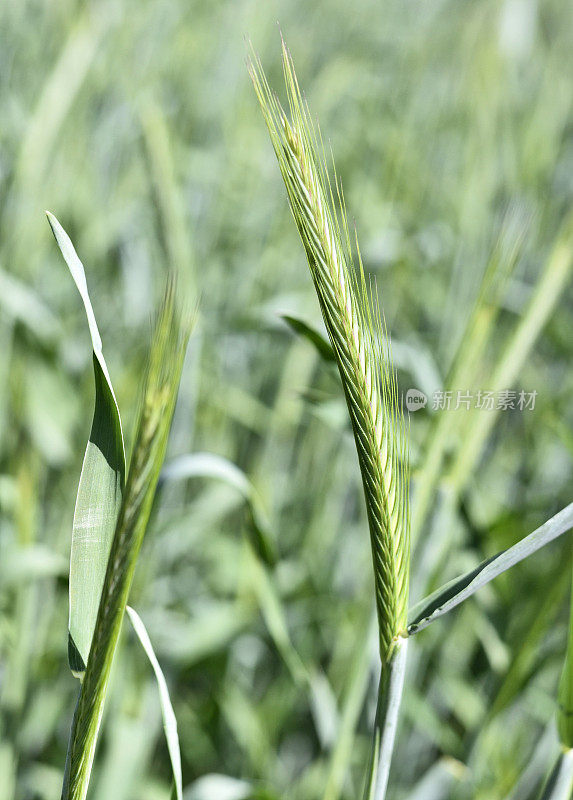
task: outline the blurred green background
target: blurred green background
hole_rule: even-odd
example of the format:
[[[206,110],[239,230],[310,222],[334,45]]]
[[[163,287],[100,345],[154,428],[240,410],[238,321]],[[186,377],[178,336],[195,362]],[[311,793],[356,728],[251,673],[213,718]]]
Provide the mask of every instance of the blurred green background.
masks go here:
[[[224,481],[198,478],[164,487],[139,563],[131,601],[144,619],[167,677],[179,726],[187,800],[334,800],[359,796],[368,756],[377,682],[370,547],[357,462],[337,374],[280,316],[288,312],[320,328],[319,309],[245,63],[249,36],[281,95],[280,24],[309,103],[333,151],[368,273],[375,277],[393,342],[401,389],[538,391],[533,411],[433,411],[431,404],[411,416],[414,522],[413,600],[529,532],[572,499],[573,398],[573,262],[573,7],[568,0],[419,0],[292,2],[146,0],[20,0],[0,7],[0,800],[58,798],[76,687],[67,665],[67,573],[74,500],[93,408],[92,352],[81,302],[50,233],[43,209],[54,211],[71,236],[83,261],[129,443],[154,311],[169,264],[177,267],[201,310],[188,355],[170,445],[170,456],[206,450],[231,460],[251,479],[279,558],[266,568],[250,546],[252,524],[240,494]],[[555,754],[554,697],[566,646],[571,551],[566,537],[504,576],[414,640],[388,798],[518,800],[533,797]],[[93,800],[168,800],[170,772],[154,678],[143,652],[126,622],[90,790]]]

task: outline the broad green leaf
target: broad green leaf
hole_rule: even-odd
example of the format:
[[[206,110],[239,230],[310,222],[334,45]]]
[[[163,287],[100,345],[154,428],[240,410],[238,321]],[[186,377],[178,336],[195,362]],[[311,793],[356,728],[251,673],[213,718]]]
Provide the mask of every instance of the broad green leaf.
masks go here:
[[[199,452],[176,457],[164,466],[161,476],[161,484],[193,478],[210,478],[222,481],[239,492],[247,504],[250,513],[254,539],[253,545],[258,553],[267,564],[274,564],[276,560],[276,544],[260,499],[253,484],[242,470],[227,459],[221,456],[206,452]]]
[[[102,350],[102,343],[88,291],[84,268],[67,234],[54,216],[47,211],[48,219],[57,243],[72,275],[84,304],[93,346],[93,361],[96,395],[92,426],[84,458],[74,513],[70,565],[69,590],[70,599],[68,653],[70,667],[75,675],[82,678],[88,660],[111,543],[121,502],[125,478],[125,455],[119,410]]]
[[[169,692],[165,678],[156,656],[150,639],[143,622],[135,610],[127,605],[126,610],[136,633],[149,659],[155,674],[159,690],[164,730],[173,771],[176,799],[182,800],[182,781],[181,760],[176,717],[171,702]]]
[[[483,586],[502,573],[566,532],[573,528],[573,502],[544,524],[513,546],[484,561],[472,570],[454,579],[420,602],[411,611],[409,617],[408,633],[411,635],[423,629],[435,619],[450,611]]]

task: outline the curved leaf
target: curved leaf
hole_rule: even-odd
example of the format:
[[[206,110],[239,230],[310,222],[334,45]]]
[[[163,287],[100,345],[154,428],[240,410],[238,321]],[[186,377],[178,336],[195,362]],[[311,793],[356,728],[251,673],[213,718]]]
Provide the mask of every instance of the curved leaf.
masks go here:
[[[80,678],[84,675],[90,650],[109,553],[121,502],[125,479],[125,455],[120,414],[102,350],[102,343],[88,291],[84,268],[67,234],[54,216],[46,211],[55,238],[70,271],[84,304],[92,341],[94,374],[96,395],[92,426],[84,458],[75,507],[72,536],[69,585],[69,624],[68,657],[72,672]]]
[[[172,766],[175,786],[175,793],[177,800],[182,800],[182,777],[179,738],[177,730],[177,722],[170,698],[169,692],[165,678],[156,656],[150,639],[144,624],[135,610],[127,605],[126,610],[135,631],[149,659],[155,674],[159,690],[164,730]]]
[[[196,477],[203,478],[211,478],[222,481],[238,491],[246,502],[250,513],[254,538],[253,544],[257,552],[267,564],[274,564],[276,560],[276,544],[259,497],[252,483],[243,471],[229,460],[216,454],[205,452],[199,452],[179,456],[173,459],[163,468],[160,480],[161,484],[174,481],[185,480]]]

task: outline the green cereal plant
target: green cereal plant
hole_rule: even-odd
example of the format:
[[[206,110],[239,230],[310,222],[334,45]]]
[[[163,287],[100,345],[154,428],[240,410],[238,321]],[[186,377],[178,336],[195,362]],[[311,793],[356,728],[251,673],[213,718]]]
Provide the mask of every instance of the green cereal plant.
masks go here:
[[[573,503],[524,539],[440,588],[408,613],[410,550],[409,466],[407,429],[400,406],[396,375],[392,363],[389,340],[375,293],[368,288],[356,239],[356,267],[354,263],[341,185],[336,176],[330,177],[320,134],[313,124],[306,102],[302,98],[291,57],[283,41],[282,56],[289,115],[269,86],[259,59],[252,53],[249,70],[285,185],[291,211],[303,244],[333,354],[339,370],[358,455],[370,531],[381,662],[381,673],[371,759],[365,782],[364,800],[382,800],[385,796],[403,686],[408,638],[473,594],[479,588],[573,526]],[[316,346],[316,336],[300,330]],[[332,358],[326,342],[322,348]]]
[[[283,41],[283,63],[291,117],[290,121],[278,100],[271,91],[258,60],[251,60],[250,71],[286,187],[292,213],[304,246],[312,277],[341,378],[356,444],[366,502],[372,551],[382,673],[368,795],[378,786],[378,793],[384,792],[395,731],[405,664],[410,552],[409,529],[409,466],[406,427],[398,402],[397,384],[382,316],[373,292],[367,286],[359,250],[357,245],[358,271],[354,266],[342,191],[336,177],[334,188],[329,177],[322,146],[300,92],[291,58]]]
[[[69,238],[53,215],[48,216],[53,232],[82,297],[91,333],[96,393],[93,424],[84,459],[74,516],[70,569],[69,659],[71,670],[82,682],[71,731],[61,800],[82,800],[86,797],[111,669],[139,553],[148,523],[159,475],[163,462],[191,325],[190,319],[180,312],[177,302],[175,277],[170,277],[155,325],[129,466],[126,471],[121,421],[88,291],[84,270]],[[176,794],[179,799],[182,791],[179,749],[175,720],[164,678],[141,620],[133,609],[127,609],[135,630],[149,657],[158,681],[166,734],[174,772]]]
[[[397,401],[397,385],[379,308],[367,286],[358,250],[359,274],[353,267],[348,227],[338,183],[333,189],[306,106],[302,100],[291,60],[283,44],[285,75],[292,117],[291,124],[269,87],[257,61],[252,62],[251,72],[286,186],[292,212],[304,246],[326,327],[335,353],[355,437],[367,506],[372,548],[382,662],[391,660],[399,636],[405,632],[407,615],[409,570],[408,457],[404,420]],[[335,191],[341,206],[340,221],[335,209]]]

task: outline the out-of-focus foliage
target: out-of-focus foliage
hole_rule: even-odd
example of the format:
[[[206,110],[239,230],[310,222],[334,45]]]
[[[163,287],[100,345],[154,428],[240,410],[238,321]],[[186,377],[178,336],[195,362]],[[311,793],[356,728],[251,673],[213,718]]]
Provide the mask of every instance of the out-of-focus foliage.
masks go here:
[[[411,417],[414,511],[423,477],[429,487],[428,452],[440,463],[412,555],[412,602],[521,537],[571,501],[573,437],[571,222],[573,203],[573,11],[568,0],[415,0],[411,2],[234,2],[29,0],[0,7],[0,632],[0,800],[56,797],[60,787],[76,687],[67,667],[67,574],[74,500],[93,409],[91,346],[77,293],[55,247],[43,211],[50,207],[68,230],[83,262],[126,432],[131,432],[153,313],[168,265],[175,264],[201,301],[200,318],[185,367],[170,445],[171,457],[199,451],[218,454],[242,469],[254,487],[276,547],[277,559],[260,561],[243,496],[228,482],[199,477],[163,486],[129,599],[142,616],[166,676],[178,721],[187,798],[354,798],[359,790],[368,754],[377,683],[372,573],[359,474],[337,375],[306,338],[295,336],[282,314],[320,326],[317,303],[246,69],[244,34],[250,36],[275,85],[281,84],[278,19],[296,61],[298,76],[335,154],[350,216],[356,218],[366,270],[376,277],[403,389],[420,388],[431,400]],[[505,575],[414,639],[388,797],[521,800],[533,797],[553,758],[555,697],[565,652],[571,553],[565,537]],[[121,647],[91,786],[93,800],[168,800],[170,769],[156,688],[140,647]],[[538,391],[533,411],[433,411],[433,391],[488,391],[494,382],[512,390]]]

